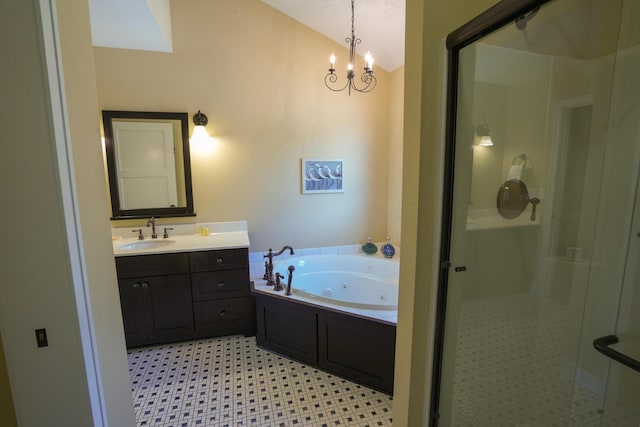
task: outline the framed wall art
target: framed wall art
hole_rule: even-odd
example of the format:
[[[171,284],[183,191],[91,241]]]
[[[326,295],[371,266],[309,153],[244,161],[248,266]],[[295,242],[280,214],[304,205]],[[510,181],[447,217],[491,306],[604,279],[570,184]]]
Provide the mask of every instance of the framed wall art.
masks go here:
[[[301,185],[303,194],[326,193],[340,193],[344,192],[343,175],[343,159],[302,159]]]

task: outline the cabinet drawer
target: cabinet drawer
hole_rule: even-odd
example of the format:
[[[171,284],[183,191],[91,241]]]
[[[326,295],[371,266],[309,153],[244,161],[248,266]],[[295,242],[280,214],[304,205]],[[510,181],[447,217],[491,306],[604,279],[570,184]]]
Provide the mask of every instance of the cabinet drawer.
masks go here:
[[[170,254],[148,255],[117,257],[115,258],[118,278],[131,278],[149,276],[157,276],[189,273],[188,255],[184,253]]]
[[[247,319],[251,317],[251,310],[250,297],[244,298],[235,298],[223,300],[203,301],[195,303],[195,318],[198,325],[210,323],[217,323],[241,320]]]
[[[193,297],[194,301],[215,299],[244,296],[249,296],[249,280],[248,273],[246,269],[240,270],[226,270],[215,272],[206,272],[192,273],[191,278]]]
[[[251,297],[243,297],[222,300],[202,301],[194,302],[194,314],[196,326],[196,334],[199,336],[218,336],[232,334],[254,334],[253,317],[254,308]]]
[[[189,259],[190,267],[192,272],[199,272],[219,270],[248,268],[248,249],[247,248],[235,249],[210,251],[194,252],[189,254]]]

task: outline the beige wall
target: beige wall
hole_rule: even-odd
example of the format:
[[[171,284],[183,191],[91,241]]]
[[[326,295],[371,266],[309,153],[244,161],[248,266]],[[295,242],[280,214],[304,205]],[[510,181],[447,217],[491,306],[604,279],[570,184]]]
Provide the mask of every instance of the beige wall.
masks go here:
[[[402,66],[392,72],[390,76],[389,128],[388,159],[388,168],[387,233],[393,243],[400,245],[401,229],[402,187],[402,163],[403,159],[402,155],[404,120],[404,66]]]
[[[0,271],[0,323],[12,395],[4,395],[8,379],[0,374],[0,425],[12,425],[11,417],[5,409],[13,399],[17,421],[23,426],[57,425],[82,427],[102,422],[109,425],[128,426],[135,424],[133,413],[114,266],[109,236],[109,221],[103,214],[107,210],[100,147],[87,142],[99,139],[99,125],[87,4],[85,0],[59,2],[60,21],[51,18],[46,12],[42,19],[64,26],[60,33],[63,58],[57,58],[54,45],[59,48],[54,31],[42,30],[38,6],[49,2],[8,1],[0,3],[0,50],[4,67],[0,89],[6,98],[1,108],[0,177],[4,183],[0,195],[17,208],[3,211],[2,222],[8,225],[3,232],[3,254]],[[49,347],[36,348],[35,328],[47,328]],[[57,85],[60,70],[54,70],[58,59],[64,60],[67,91]],[[79,331],[92,329],[96,334],[82,342]],[[89,394],[94,380],[100,383],[100,393]],[[64,121],[61,102],[68,108],[68,124]],[[96,371],[84,369],[97,359]],[[69,135],[73,141],[72,154],[66,142]],[[45,66],[45,51],[53,61]],[[80,214],[80,225],[74,221],[76,213]],[[62,94],[65,99],[54,100]],[[71,169],[75,165],[75,179]]]
[[[11,393],[8,374],[6,366],[4,351],[1,336],[0,337],[0,425],[7,427],[12,427],[17,426]]]
[[[11,0],[0,2],[0,52],[2,65],[0,119],[0,199],[13,208],[2,210],[3,229],[1,242],[3,255],[0,259],[0,325],[17,421],[22,426],[62,425],[67,426],[86,426],[90,424],[91,416],[75,296],[73,266],[78,264],[71,257],[66,224],[68,200],[63,200],[61,182],[69,176],[60,171],[48,86],[48,74],[44,59],[43,33],[37,2]],[[37,348],[34,329],[47,328],[49,347]]]
[[[100,120],[96,107],[98,103],[89,20],[89,10],[86,0],[65,0],[58,3],[59,31],[63,62],[69,125],[73,154],[73,166],[75,170],[78,208],[82,230],[82,244],[84,248],[84,259],[91,303],[93,324],[95,335],[95,349],[99,353],[100,373],[106,417],[112,425],[125,426],[135,424],[130,390],[128,368],[116,273],[110,236],[110,223],[106,213],[109,209],[102,170],[102,156],[101,145],[94,142],[100,140]]]
[[[193,188],[196,217],[187,221],[205,222],[248,220],[252,250],[259,251],[288,244],[298,248],[359,243],[371,236],[378,242],[387,236],[389,152],[391,106],[399,103],[397,96],[392,102],[390,90],[402,88],[402,79],[392,80],[384,70],[377,68],[378,88],[367,94],[332,93],[323,84],[330,53],[337,55],[336,67],[341,80],[348,53],[346,49],[259,1],[243,0],[231,2],[171,2],[174,53],[161,53],[95,48],[95,58],[99,108],[104,109],[122,109],[156,111],[187,111],[191,116],[199,109],[209,117],[208,131],[216,145],[210,152],[191,144]],[[345,192],[341,194],[301,195],[300,158],[344,158]],[[394,231],[399,231],[399,215],[395,214]],[[396,114],[394,138],[399,134]],[[393,194],[399,194],[399,180]]]

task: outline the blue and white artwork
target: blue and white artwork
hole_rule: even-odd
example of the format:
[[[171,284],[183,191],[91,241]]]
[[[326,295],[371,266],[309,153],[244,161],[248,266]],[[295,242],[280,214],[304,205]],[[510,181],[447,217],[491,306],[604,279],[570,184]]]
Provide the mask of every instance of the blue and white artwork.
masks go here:
[[[320,160],[302,159],[302,193],[338,193],[343,192],[343,160]]]

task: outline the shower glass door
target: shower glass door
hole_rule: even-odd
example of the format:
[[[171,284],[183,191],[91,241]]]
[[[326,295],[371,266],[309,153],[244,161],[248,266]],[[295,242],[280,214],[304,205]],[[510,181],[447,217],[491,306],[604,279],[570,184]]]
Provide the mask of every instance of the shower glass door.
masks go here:
[[[451,426],[580,426],[589,425],[640,426],[640,374],[594,349],[593,341],[614,334],[620,343],[606,346],[632,358],[640,359],[640,204],[637,187],[640,168],[640,45],[640,2],[619,0],[504,1],[511,22],[497,29],[485,25],[482,37],[456,43],[456,37],[470,37],[465,28],[449,37],[452,72],[450,108],[444,212],[444,224],[432,411],[432,425]],[[505,22],[494,9],[469,28],[483,27],[482,20]],[[516,3],[529,7],[514,13]]]

